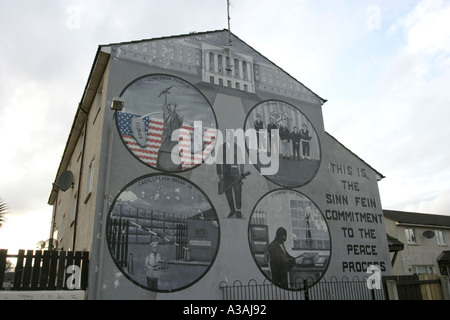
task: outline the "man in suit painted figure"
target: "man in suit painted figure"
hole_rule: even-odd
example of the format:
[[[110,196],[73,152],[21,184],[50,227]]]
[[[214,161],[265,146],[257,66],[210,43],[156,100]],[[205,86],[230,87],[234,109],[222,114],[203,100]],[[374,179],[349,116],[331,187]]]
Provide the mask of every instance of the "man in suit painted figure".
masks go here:
[[[300,160],[300,134],[296,126],[294,129],[292,133],[291,131],[291,137],[293,153],[293,160]]]
[[[269,261],[272,278],[272,282],[276,285],[287,290],[288,286],[288,272],[294,267],[296,263],[296,259],[289,254],[286,250],[284,244],[286,240],[287,236],[287,232],[285,228],[279,227],[276,232],[275,238],[269,245],[268,249],[269,257]]]
[[[276,123],[274,122],[274,118],[272,117],[271,116],[269,124],[267,126],[268,144],[268,151],[271,150],[271,130],[279,129]]]
[[[284,120],[281,125],[279,130],[279,134],[281,142],[281,154],[283,158],[285,158],[289,159],[290,155],[290,150],[289,146],[290,138],[290,133],[286,125],[286,123]]]
[[[263,121],[261,120],[261,116],[258,112],[256,115],[256,119],[254,122],[254,128],[256,132],[257,140],[257,150],[261,149],[260,148],[260,135],[259,131],[264,129],[265,126]],[[263,144],[262,149],[266,148],[265,147]]]
[[[305,123],[303,123],[302,126],[302,128],[300,132],[300,136],[302,148],[302,159],[306,158],[305,157],[309,160],[311,160],[310,153],[310,142],[311,138],[312,138],[308,129]]]
[[[225,193],[230,210],[230,212],[227,217],[230,218],[234,217],[239,218],[243,218],[241,211],[242,203],[242,188],[244,173],[244,160],[243,162],[241,155],[243,155],[241,150],[238,150],[237,144],[229,141],[228,136],[226,142],[222,145],[223,161],[221,164],[217,162],[216,166],[216,170],[220,180],[219,183],[219,193]],[[227,152],[231,152],[234,151],[234,159],[227,159]],[[232,151],[231,148],[235,148]],[[239,162],[238,159],[241,159]]]

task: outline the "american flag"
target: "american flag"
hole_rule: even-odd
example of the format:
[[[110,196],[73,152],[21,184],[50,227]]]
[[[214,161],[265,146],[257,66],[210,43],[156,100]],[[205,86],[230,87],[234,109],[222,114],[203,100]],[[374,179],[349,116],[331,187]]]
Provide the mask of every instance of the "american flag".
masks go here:
[[[145,147],[141,147],[137,142],[133,135],[131,127],[131,120],[136,117],[140,118],[140,115],[122,112],[118,112],[117,117],[118,125],[120,133],[124,142],[130,151],[138,158],[145,163],[151,166],[156,167],[159,150],[162,142],[163,120],[155,117],[146,117],[142,118],[145,125],[146,135],[147,139]],[[192,154],[190,141],[194,131],[193,126],[184,122],[180,131],[178,147],[179,146],[181,157],[182,170],[188,169],[198,164],[202,163],[202,153]],[[211,128],[207,128],[203,135],[203,141],[204,145],[203,154],[203,158],[210,154],[214,147],[214,143],[216,133],[216,129]]]

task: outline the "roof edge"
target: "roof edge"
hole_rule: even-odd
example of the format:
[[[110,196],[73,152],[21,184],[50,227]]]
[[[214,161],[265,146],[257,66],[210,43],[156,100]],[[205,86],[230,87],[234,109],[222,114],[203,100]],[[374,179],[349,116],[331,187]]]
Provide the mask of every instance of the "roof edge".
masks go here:
[[[100,82],[110,56],[108,53],[102,51],[102,46],[98,46],[98,47],[86,84],[80,101],[77,108],[74,118],[58,168],[47,203],[53,206],[58,190],[56,183],[59,177],[66,168],[69,162],[67,158],[72,154],[76,146],[76,142],[74,145],[73,139],[76,138],[74,135],[77,124],[84,123],[86,120],[87,114],[89,113],[92,101],[95,96],[90,96],[89,93],[93,91],[97,91],[98,86]],[[100,77],[94,77],[97,73]]]
[[[329,100],[323,98],[304,84],[283,69],[266,56],[262,54],[257,50],[228,29],[224,28],[224,29],[215,30],[211,31],[193,32],[183,34],[168,36],[164,36],[160,37],[129,41],[112,43],[100,45],[100,47],[104,47],[121,45],[125,45],[149,41],[164,40],[169,39],[186,37],[198,35],[203,35],[216,33],[227,32],[243,43],[256,53],[263,57],[287,75],[296,81],[308,90],[320,100],[322,105]]]
[[[433,227],[450,228],[450,215],[425,213],[403,211],[397,210],[393,210],[383,209],[383,213],[384,217],[396,222],[398,226],[399,225],[407,226],[426,227]]]
[[[326,136],[327,135],[353,155],[374,171],[377,175],[377,181],[379,181],[387,177],[385,177],[385,176],[375,169],[365,161],[348,148],[339,141],[336,138],[326,131],[325,132]]]

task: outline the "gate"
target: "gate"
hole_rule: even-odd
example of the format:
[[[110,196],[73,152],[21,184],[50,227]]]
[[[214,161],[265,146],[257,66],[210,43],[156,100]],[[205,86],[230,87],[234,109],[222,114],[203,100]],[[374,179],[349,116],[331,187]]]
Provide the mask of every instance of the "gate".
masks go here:
[[[128,249],[129,221],[124,219],[111,219],[111,223],[109,225],[109,230],[108,234],[110,238],[109,240],[111,253],[112,255],[121,267],[128,267]]]
[[[385,292],[387,292],[386,283],[387,280],[391,280],[395,281],[397,287],[398,299],[401,300],[422,300],[422,295],[420,289],[419,283],[419,279],[418,275],[405,275],[401,276],[387,276],[383,277],[383,284],[385,287]]]
[[[176,260],[185,260],[186,258],[185,253],[183,248],[187,246],[187,225],[185,224],[181,224],[181,223],[176,225],[176,236],[175,240],[178,245],[176,247]]]
[[[390,276],[383,276],[383,282],[384,292],[388,293],[386,281],[390,280],[395,282],[397,294],[399,300],[443,300],[443,294],[440,277],[439,275],[431,275],[423,274],[421,275],[412,275]],[[385,298],[389,300],[389,297]]]

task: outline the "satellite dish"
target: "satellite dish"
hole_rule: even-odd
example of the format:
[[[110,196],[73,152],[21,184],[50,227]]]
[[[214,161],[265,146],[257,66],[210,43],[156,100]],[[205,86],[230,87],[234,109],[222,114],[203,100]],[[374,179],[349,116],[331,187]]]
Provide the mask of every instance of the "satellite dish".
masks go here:
[[[48,239],[45,243],[44,248],[52,250],[52,249],[56,249],[58,245],[58,241],[55,239]],[[51,243],[51,248],[50,245],[50,241]]]
[[[68,190],[72,185],[73,187],[73,174],[70,170],[66,170],[68,171],[63,172],[59,178],[56,185],[57,185],[60,190],[64,191]]]
[[[36,245],[36,248],[40,249],[44,249],[45,247],[45,241],[41,241],[43,240],[39,241]]]
[[[435,235],[435,233],[433,231],[429,230],[423,232],[423,236],[427,239],[432,239]]]

